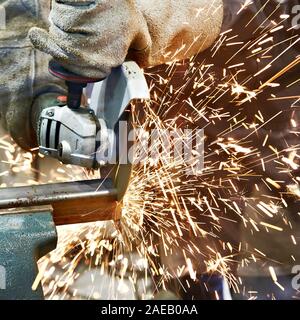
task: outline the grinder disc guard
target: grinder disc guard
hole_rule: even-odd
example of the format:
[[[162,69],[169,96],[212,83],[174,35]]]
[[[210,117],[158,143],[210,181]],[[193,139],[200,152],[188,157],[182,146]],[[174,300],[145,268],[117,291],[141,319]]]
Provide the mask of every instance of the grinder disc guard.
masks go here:
[[[86,90],[90,100],[90,107],[94,112],[100,122],[105,121],[106,127],[110,132],[114,132],[118,140],[113,142],[110,138],[111,143],[115,143],[115,164],[107,164],[103,167],[100,167],[100,172],[103,178],[109,177],[113,180],[118,192],[118,200],[122,199],[128,187],[132,171],[132,164],[128,158],[128,151],[131,145],[128,139],[129,132],[133,129],[132,122],[132,115],[130,106],[132,102],[143,100],[149,100],[150,96],[148,86],[145,78],[143,72],[135,62],[126,62],[121,66],[114,69],[108,78],[100,82],[94,84],[90,84]]]

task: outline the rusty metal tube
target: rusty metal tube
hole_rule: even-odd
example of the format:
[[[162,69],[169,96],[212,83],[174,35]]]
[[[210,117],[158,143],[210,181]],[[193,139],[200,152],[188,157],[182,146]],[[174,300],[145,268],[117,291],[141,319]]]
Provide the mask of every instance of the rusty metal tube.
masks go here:
[[[103,180],[91,180],[51,184],[0,189],[0,214],[10,213],[9,209],[22,208],[27,208],[29,212],[32,207],[50,205],[52,208],[54,221],[56,225],[79,223],[106,220],[118,220],[120,217],[120,204],[117,200],[117,191],[114,187],[111,179]]]

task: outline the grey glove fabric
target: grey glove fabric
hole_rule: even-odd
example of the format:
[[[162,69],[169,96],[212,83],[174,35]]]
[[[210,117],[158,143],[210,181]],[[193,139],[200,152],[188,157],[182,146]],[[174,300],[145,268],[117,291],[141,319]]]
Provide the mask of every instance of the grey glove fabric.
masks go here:
[[[147,23],[151,40],[148,53],[141,57],[144,59],[142,65],[146,67],[153,66],[176,60],[180,60],[188,58],[210,47],[219,35],[223,19],[223,0],[187,0],[183,1],[173,0],[166,0],[162,1],[152,0],[137,0],[137,5],[142,13]]]
[[[35,47],[51,55],[71,71],[86,76],[96,78],[104,78],[110,73],[111,69],[122,64],[126,58],[135,60],[143,67],[160,64],[172,60],[186,58],[210,46],[217,37],[221,28],[223,13],[222,0],[189,0],[185,1],[169,0],[162,1],[146,0],[55,0],[53,5],[50,17],[51,24],[49,33],[39,28],[33,28],[30,32],[30,38]]]
[[[0,83],[0,117],[2,127],[6,128],[15,141],[24,149],[28,150],[33,147],[35,138],[30,121],[30,112],[34,97],[39,91],[41,94],[43,88],[58,84],[57,80],[49,75],[48,70],[48,65],[49,57],[33,47],[27,36],[30,28],[36,25],[47,29],[48,23],[48,17],[50,10],[50,0],[0,0],[1,11],[5,13],[5,23],[1,23],[6,27],[0,30],[0,68],[1,72]]]

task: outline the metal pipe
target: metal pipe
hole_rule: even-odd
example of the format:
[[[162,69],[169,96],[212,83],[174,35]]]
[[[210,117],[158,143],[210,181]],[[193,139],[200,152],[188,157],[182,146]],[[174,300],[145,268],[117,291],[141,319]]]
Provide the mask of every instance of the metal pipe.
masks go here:
[[[103,220],[115,220],[120,218],[120,205],[117,200],[117,191],[114,187],[113,183],[111,179],[104,179],[102,180],[91,180],[51,184],[0,189],[0,214],[11,213],[8,209],[17,208],[28,208],[36,206],[50,205],[53,209],[53,217],[56,225],[67,224],[80,223]]]

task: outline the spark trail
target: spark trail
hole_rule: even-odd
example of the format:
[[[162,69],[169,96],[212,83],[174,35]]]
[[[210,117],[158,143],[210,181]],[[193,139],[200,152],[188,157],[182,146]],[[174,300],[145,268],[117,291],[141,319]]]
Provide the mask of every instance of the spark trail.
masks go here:
[[[118,224],[108,223],[90,224],[60,228],[58,249],[40,261],[41,279],[49,299],[78,298],[82,296],[97,299],[107,298],[114,299],[133,290],[135,298],[146,299],[167,288],[175,281],[182,291],[186,291],[203,273],[217,273],[225,277],[235,293],[241,293],[250,299],[255,299],[257,292],[252,292],[243,286],[243,277],[249,270],[265,270],[279,288],[284,289],[276,277],[276,269],[297,262],[296,253],[299,249],[299,213],[295,202],[299,197],[299,95],[293,93],[299,90],[299,79],[295,70],[299,70],[299,32],[292,28],[288,22],[291,17],[281,13],[280,5],[273,8],[266,18],[259,18],[263,10],[250,17],[245,24],[245,30],[228,29],[221,34],[219,39],[211,49],[185,62],[176,62],[146,71],[153,99],[148,105],[133,107],[134,125],[149,133],[146,137],[150,145],[151,129],[161,133],[151,145],[156,157],[149,156],[135,166],[129,188],[124,200],[122,220]],[[198,128],[204,129],[204,168],[198,173],[199,155],[194,152],[194,162],[186,162],[184,158],[169,157],[165,149],[166,132],[183,132],[168,140],[172,150],[185,144],[184,129],[192,130],[192,142],[197,141]],[[90,270],[88,285],[89,294],[82,294],[76,284],[86,270]],[[278,236],[285,244],[285,254],[281,256],[269,247]],[[93,271],[102,276],[106,274],[110,276],[109,285],[96,281]],[[73,174],[68,168],[60,167],[62,176],[76,178],[86,173]],[[248,0],[237,15],[242,15],[252,2]],[[6,154],[11,166],[19,161]],[[11,149],[10,144],[2,143],[3,149]],[[185,275],[189,278],[184,283],[180,280]],[[251,29],[250,37],[243,37]],[[213,292],[217,299],[219,293]]]

